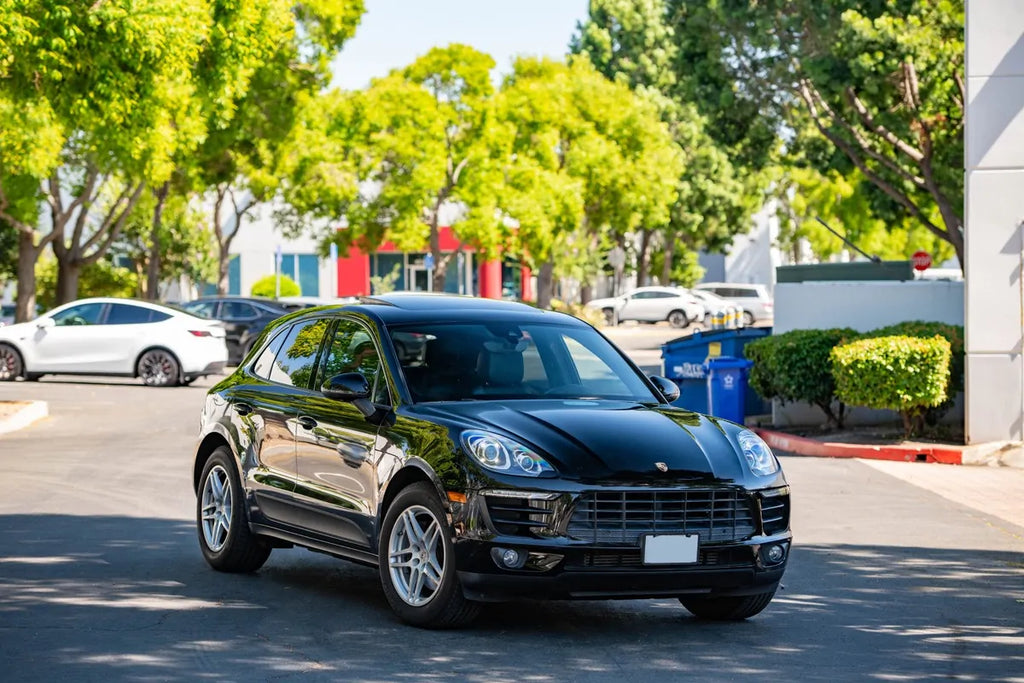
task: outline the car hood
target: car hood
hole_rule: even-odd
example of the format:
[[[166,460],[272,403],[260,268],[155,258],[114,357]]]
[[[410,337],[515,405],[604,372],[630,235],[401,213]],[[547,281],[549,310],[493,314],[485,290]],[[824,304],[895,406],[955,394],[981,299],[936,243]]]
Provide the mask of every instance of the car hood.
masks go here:
[[[699,414],[664,405],[654,406],[634,402],[598,400],[526,400],[512,402],[480,401],[416,405],[413,411],[425,417],[442,420],[461,429],[481,429],[499,432],[533,447],[553,465],[563,477],[587,481],[649,483],[699,479],[742,481],[751,477],[734,445],[734,439],[738,426]]]
[[[38,329],[35,321],[28,321],[30,322],[19,323],[0,326],[0,340],[21,340],[30,336]]]
[[[620,305],[623,303],[621,298],[601,298],[599,299],[592,299],[585,305],[592,308],[600,308],[615,307]]]

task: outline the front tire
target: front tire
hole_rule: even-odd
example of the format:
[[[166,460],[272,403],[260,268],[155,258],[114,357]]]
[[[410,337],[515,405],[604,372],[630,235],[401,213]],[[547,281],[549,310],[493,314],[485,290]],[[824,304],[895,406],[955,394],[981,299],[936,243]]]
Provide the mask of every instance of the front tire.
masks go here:
[[[666,319],[672,327],[679,328],[684,328],[689,325],[690,321],[685,312],[681,310],[675,310],[670,312]]]
[[[748,311],[744,311],[743,316],[745,326],[753,326],[756,321],[754,315]]]
[[[162,387],[170,387],[175,386],[179,383],[180,373],[180,365],[172,353],[163,349],[150,349],[141,356],[137,364],[137,374],[147,386]]]
[[[425,628],[451,628],[467,624],[478,615],[480,605],[465,599],[457,576],[451,531],[447,522],[447,516],[433,487],[426,482],[417,482],[402,490],[388,509],[379,540],[379,573],[385,595],[393,611],[406,623]]]
[[[24,373],[24,365],[20,354],[14,347],[7,344],[0,344],[0,381],[13,381]]]
[[[265,563],[271,552],[271,547],[249,529],[245,511],[244,492],[235,471],[233,455],[225,445],[215,450],[204,466],[197,494],[197,529],[200,547],[206,562],[216,570],[231,573],[248,573],[257,570]]]
[[[613,326],[616,324],[616,318],[614,310],[610,308],[605,308],[602,310],[606,325]]]
[[[679,600],[685,608],[698,618],[707,620],[726,621],[737,621],[746,619],[756,615],[766,608],[773,598],[775,590],[765,593],[747,596],[707,597],[680,597]]]

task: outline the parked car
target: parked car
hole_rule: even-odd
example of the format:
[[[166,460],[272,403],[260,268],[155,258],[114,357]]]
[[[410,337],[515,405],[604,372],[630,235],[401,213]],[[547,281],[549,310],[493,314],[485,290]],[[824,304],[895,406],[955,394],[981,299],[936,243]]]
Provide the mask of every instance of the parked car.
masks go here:
[[[710,282],[697,284],[694,290],[709,291],[722,298],[741,305],[744,310],[744,320],[747,325],[752,325],[758,322],[772,321],[774,314],[773,302],[765,284],[749,284]]]
[[[693,289],[690,293],[704,304],[706,311],[703,321],[707,322],[709,317],[718,314],[723,314],[728,312],[737,311],[740,315],[744,315],[745,311],[741,305],[723,298],[707,290]]]
[[[290,296],[286,297],[279,297],[273,300],[278,306],[290,311],[328,305],[339,305],[351,303],[357,300],[355,297],[333,298],[308,296]]]
[[[224,329],[221,324],[201,319],[181,311],[148,302],[114,298],[84,299],[60,306],[30,322],[10,325],[0,328],[0,381],[11,381],[20,376],[32,381],[45,374],[108,375],[138,377],[149,386],[171,386],[190,383],[199,377],[223,372],[227,358]]]
[[[656,322],[666,320],[675,327],[684,328],[694,321],[703,320],[706,308],[687,290],[682,288],[650,286],[638,288],[625,295],[619,297],[596,299],[589,302],[587,307],[603,311],[608,324],[631,320],[646,322]]]
[[[237,365],[248,353],[256,339],[269,323],[290,312],[272,299],[264,299],[256,297],[203,297],[180,305],[184,310],[199,317],[222,321],[226,330],[226,338],[230,365]]]
[[[516,303],[459,297],[382,295],[355,305],[297,313],[270,325],[246,363],[210,391],[201,414],[201,435],[192,468],[199,545],[208,564],[223,572],[253,572],[263,565],[273,548],[296,545],[377,567],[386,599],[401,620],[423,627],[453,626],[471,620],[484,602],[519,598],[675,598],[699,618],[731,620],[754,616],[769,604],[784,573],[791,544],[789,488],[777,460],[765,443],[743,426],[671,406],[679,387],[664,378],[646,377],[598,331],[578,319]],[[402,334],[421,335],[424,357],[403,363],[393,342]]]

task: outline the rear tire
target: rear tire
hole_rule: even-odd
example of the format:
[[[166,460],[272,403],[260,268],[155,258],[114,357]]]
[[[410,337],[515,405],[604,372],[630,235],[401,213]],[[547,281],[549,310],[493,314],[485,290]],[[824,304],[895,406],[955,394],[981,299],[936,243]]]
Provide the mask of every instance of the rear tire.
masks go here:
[[[164,349],[151,349],[142,354],[138,361],[136,370],[137,374],[147,386],[162,387],[173,387],[179,383],[180,375],[180,366],[177,360],[171,352]]]
[[[24,367],[22,358],[19,352],[14,347],[7,344],[0,344],[0,381],[13,381],[24,373]]]
[[[717,597],[680,597],[679,600],[685,608],[698,618],[707,620],[726,621],[737,621],[749,618],[759,613],[766,608],[773,598],[775,590],[765,593],[747,596]]]
[[[679,328],[685,328],[690,324],[690,320],[684,311],[678,310],[674,310],[668,314],[666,319],[672,327]]]
[[[378,543],[379,573],[385,595],[392,609],[402,621],[412,625],[431,629],[452,628],[467,624],[477,616],[481,605],[465,598],[457,576],[451,529],[447,522],[447,516],[433,487],[425,482],[416,482],[402,490],[388,509]]]
[[[271,552],[271,547],[249,529],[245,508],[245,495],[235,470],[233,455],[225,445],[215,450],[204,466],[197,493],[196,510],[197,531],[201,550],[207,563],[215,570],[232,573],[248,573],[257,570],[265,563]]]

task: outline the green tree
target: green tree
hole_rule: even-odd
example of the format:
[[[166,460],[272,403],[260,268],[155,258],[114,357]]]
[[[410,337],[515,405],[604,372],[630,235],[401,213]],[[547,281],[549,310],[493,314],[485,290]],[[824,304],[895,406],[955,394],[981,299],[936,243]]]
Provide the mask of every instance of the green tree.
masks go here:
[[[0,217],[19,231],[17,318],[25,321],[35,302],[34,265],[44,248],[51,245],[58,260],[58,299],[64,301],[76,296],[81,268],[99,261],[117,237],[147,183],[160,183],[169,173],[174,141],[167,112],[183,106],[189,91],[189,73],[207,33],[207,5],[201,0],[111,0],[86,6],[40,0],[20,0],[0,6]]]
[[[737,139],[760,142],[762,130],[776,136],[787,127],[799,128],[807,119],[837,153],[820,157],[818,171],[835,168],[845,175],[856,168],[874,191],[871,200],[874,214],[898,225],[911,218],[937,237],[950,243],[963,264],[963,117],[966,94],[963,75],[964,17],[962,0],[881,2],[873,0],[840,0],[825,3],[808,0],[752,2],[741,0],[696,3],[673,0],[669,7],[681,64],[689,65],[683,89],[711,109],[713,125]]]

